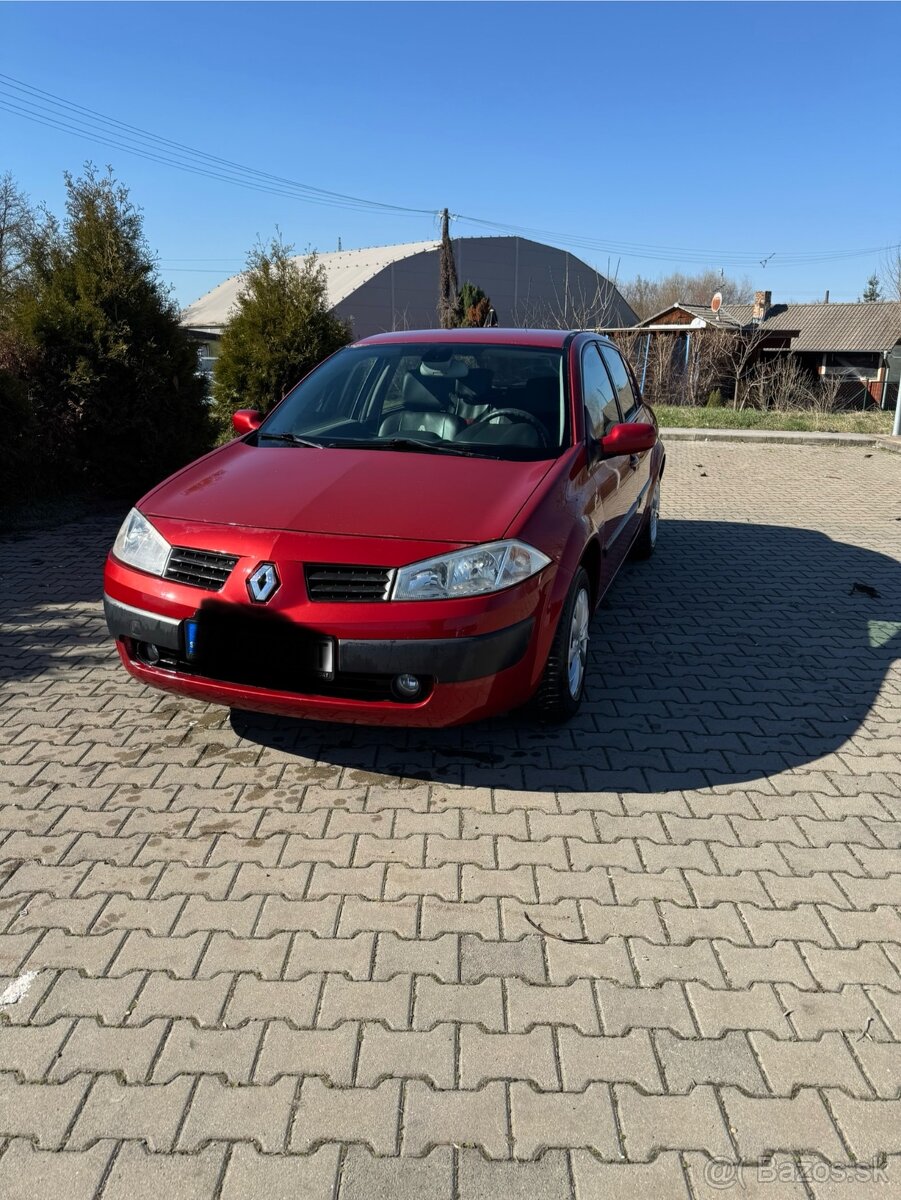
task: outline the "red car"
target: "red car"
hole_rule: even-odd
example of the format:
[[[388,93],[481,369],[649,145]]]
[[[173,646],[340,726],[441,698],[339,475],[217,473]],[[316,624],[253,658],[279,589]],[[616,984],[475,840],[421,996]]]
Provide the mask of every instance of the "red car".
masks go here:
[[[264,420],[252,409],[235,413],[236,439],[183,469],[147,494],[127,516],[105,565],[106,619],[126,669],[147,684],[205,701],[278,714],[368,724],[446,727],[514,708],[530,700],[543,721],[562,722],[577,712],[583,696],[591,615],[628,553],[648,557],[655,547],[664,453],[652,411],[644,404],[628,366],[610,340],[591,333],[483,329],[392,333],[368,338],[338,352],[302,380]]]

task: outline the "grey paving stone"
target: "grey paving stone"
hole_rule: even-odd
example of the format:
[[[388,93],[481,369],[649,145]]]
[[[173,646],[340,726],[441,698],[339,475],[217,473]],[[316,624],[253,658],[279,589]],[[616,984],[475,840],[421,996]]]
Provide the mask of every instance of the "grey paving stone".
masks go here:
[[[712,1086],[698,1085],[685,1095],[645,1096],[630,1085],[618,1084],[615,1088],[620,1125],[622,1129],[627,1158],[645,1162],[655,1156],[656,1152],[670,1149],[685,1150],[702,1150],[716,1158],[730,1158],[733,1154],[731,1143]]]
[[[810,1088],[802,1089],[791,1099],[751,1098],[732,1088],[724,1088],[721,1094],[741,1157],[754,1162],[770,1152],[800,1150],[818,1154],[830,1161],[847,1161],[846,1155],[834,1125],[819,1093]]]
[[[245,1200],[249,1197],[264,1197],[269,1200],[332,1200],[338,1175],[340,1146],[327,1145],[308,1155],[282,1155],[262,1154],[253,1144],[241,1143],[233,1146],[222,1186],[221,1200]],[[357,1148],[352,1146],[349,1155]],[[205,1192],[204,1198],[213,1193]]]
[[[64,1197],[68,1200],[93,1200],[114,1148],[112,1141],[99,1142],[90,1149],[82,1152],[69,1152],[38,1150],[27,1140],[15,1139],[9,1143],[0,1161],[0,1194],[10,1200],[26,1200],[30,1197],[53,1200],[57,1197]]]
[[[183,1200],[206,1200],[212,1194],[221,1172],[227,1148],[222,1145],[211,1145],[196,1154],[150,1154],[140,1143],[125,1143],[117,1157],[103,1191],[104,1200],[159,1200],[160,1195],[168,1195]]]
[[[460,939],[460,979],[462,983],[474,983],[487,976],[516,977],[535,983],[547,982],[547,976],[541,938],[536,935],[526,936],[516,941],[493,941],[465,933]]]
[[[388,1158],[374,1157],[366,1147],[349,1146],[343,1165],[338,1200],[450,1200],[453,1195],[453,1164],[451,1150],[446,1147],[436,1148],[422,1158],[417,1159],[406,1157]]]
[[[576,1200],[634,1200],[638,1197],[664,1197],[668,1200],[691,1200],[678,1155],[672,1151],[659,1154],[652,1163],[601,1162],[587,1151],[577,1150],[571,1155]]]
[[[558,1151],[548,1151],[538,1162],[494,1162],[486,1160],[477,1150],[462,1148],[459,1158],[459,1200],[481,1200],[493,1196],[502,1197],[506,1200],[570,1200],[571,1192],[565,1154]]]
[[[654,1038],[658,1053],[663,1066],[669,1091],[682,1093],[688,1091],[696,1084],[730,1084],[741,1088],[753,1095],[767,1095],[768,1089],[753,1054],[746,1035],[739,1031],[731,1031],[718,1038],[680,1038],[665,1030],[655,1032]]]
[[[539,1092],[525,1082],[511,1084],[510,1091],[514,1158],[531,1160],[548,1148],[588,1148],[605,1158],[616,1158],[620,1149],[610,1090],[605,1084],[591,1083],[582,1092]]]

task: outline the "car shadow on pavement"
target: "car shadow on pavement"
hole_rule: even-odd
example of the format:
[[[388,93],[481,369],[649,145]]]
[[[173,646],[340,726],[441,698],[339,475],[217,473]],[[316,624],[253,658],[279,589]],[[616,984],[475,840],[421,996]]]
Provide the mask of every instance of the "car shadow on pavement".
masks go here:
[[[378,783],[400,779],[525,791],[659,792],[738,785],[792,769],[818,771],[818,761],[846,747],[876,702],[889,667],[901,649],[901,564],[883,554],[834,540],[815,530],[746,523],[673,520],[662,522],[659,547],[651,562],[626,565],[594,618],[586,698],[579,716],[563,728],[542,728],[521,712],[452,730],[400,730],[300,722],[234,710],[231,725],[238,737],[345,771],[345,779]]]

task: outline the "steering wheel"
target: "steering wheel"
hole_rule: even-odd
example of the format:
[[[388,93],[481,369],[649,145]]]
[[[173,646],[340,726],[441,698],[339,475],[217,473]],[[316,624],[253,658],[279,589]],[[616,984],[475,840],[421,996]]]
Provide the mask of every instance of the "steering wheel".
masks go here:
[[[550,439],[546,428],[541,421],[526,411],[516,408],[500,408],[487,414],[466,427],[466,432],[470,433],[482,426],[488,424],[500,416],[514,417],[527,423],[537,431],[541,439],[542,448],[550,448]]]

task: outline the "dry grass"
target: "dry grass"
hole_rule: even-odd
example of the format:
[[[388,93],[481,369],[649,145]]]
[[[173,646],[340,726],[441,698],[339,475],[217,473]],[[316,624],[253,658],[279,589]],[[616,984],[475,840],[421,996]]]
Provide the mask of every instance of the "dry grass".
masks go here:
[[[826,413],[803,411],[763,411],[750,409],[738,410],[716,407],[658,406],[655,411],[661,427],[720,429],[755,429],[812,432],[848,432],[887,435],[891,433],[893,418],[892,411],[846,412]]]

